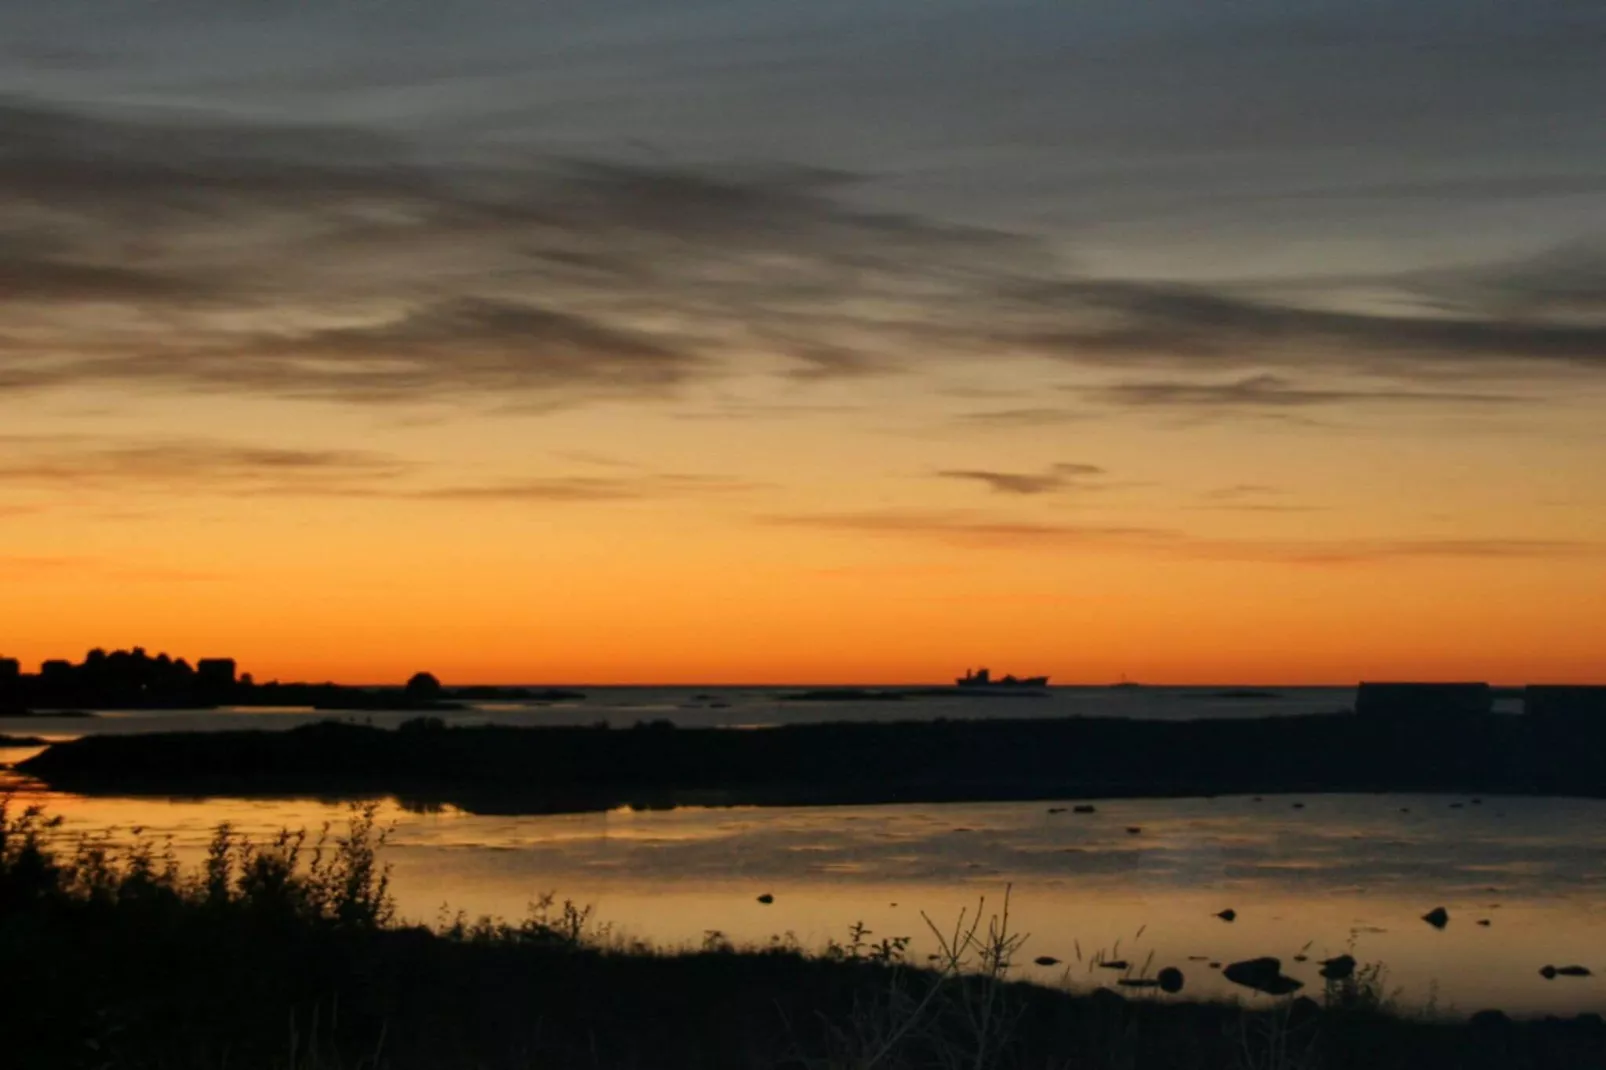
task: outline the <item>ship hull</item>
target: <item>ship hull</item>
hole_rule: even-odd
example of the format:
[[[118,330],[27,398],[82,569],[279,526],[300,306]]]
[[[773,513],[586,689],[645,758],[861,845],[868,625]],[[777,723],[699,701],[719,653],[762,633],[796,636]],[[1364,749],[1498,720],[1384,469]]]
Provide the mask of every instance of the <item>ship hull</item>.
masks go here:
[[[980,680],[961,678],[955,679],[956,686],[967,689],[982,690],[1005,690],[1027,688],[1042,688],[1047,686],[1049,677],[1044,676],[1016,679]]]

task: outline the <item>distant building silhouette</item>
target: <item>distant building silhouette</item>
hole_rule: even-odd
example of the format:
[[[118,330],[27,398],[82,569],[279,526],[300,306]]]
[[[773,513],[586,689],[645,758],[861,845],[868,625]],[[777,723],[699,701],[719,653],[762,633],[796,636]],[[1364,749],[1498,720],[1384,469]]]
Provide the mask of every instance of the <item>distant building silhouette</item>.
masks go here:
[[[45,685],[57,687],[70,685],[74,678],[74,667],[70,661],[63,659],[51,659],[42,662],[40,668],[40,679]]]
[[[1493,693],[1488,683],[1469,683],[1362,682],[1357,689],[1355,713],[1363,717],[1396,719],[1480,716],[1493,713]]]
[[[0,709],[20,706],[22,701],[21,663],[16,659],[0,657]]]
[[[237,664],[234,658],[204,658],[197,661],[195,670],[200,683],[207,687],[232,687],[236,684]]]
[[[235,692],[237,684],[237,662],[231,658],[201,658],[195,664],[195,697],[198,701],[212,703],[225,701]]]
[[[234,657],[203,658],[193,665],[185,659],[160,652],[153,655],[138,646],[128,649],[91,649],[78,664],[63,658],[42,662],[39,674],[22,673],[14,659],[0,659],[0,707],[11,711],[48,710],[204,709],[228,706],[308,706],[320,709],[382,709],[452,708],[438,679],[428,673],[417,673],[406,687],[348,687],[330,683],[256,683],[250,673],[240,673]],[[480,697],[530,697],[526,689],[490,689]]]
[[[1606,725],[1606,686],[1594,685],[1529,685],[1524,692],[1524,714],[1529,717],[1553,722],[1594,726]]]

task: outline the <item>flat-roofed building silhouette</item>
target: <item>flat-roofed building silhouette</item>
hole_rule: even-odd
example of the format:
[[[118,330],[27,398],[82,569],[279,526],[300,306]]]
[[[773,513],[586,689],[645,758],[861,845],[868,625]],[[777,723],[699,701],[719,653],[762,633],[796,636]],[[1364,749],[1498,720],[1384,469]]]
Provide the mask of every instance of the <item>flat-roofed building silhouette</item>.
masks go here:
[[[1357,689],[1355,712],[1360,716],[1391,719],[1461,717],[1489,715],[1493,710],[1493,694],[1488,683],[1459,682],[1448,683],[1387,682],[1362,682]]]
[[[22,688],[21,683],[21,664],[17,659],[0,657],[0,708],[20,705]]]
[[[1529,685],[1524,692],[1523,710],[1526,716],[1550,721],[1606,725],[1606,685]]]
[[[204,658],[197,661],[196,670],[198,680],[203,686],[214,687],[232,687],[236,682],[237,664],[234,658]]]
[[[54,686],[70,685],[74,679],[74,666],[70,661],[63,659],[51,659],[42,662],[40,668],[40,679],[44,684]]]
[[[237,684],[236,673],[238,668],[233,658],[203,658],[196,662],[196,697],[205,702],[221,702],[227,700],[235,691]]]

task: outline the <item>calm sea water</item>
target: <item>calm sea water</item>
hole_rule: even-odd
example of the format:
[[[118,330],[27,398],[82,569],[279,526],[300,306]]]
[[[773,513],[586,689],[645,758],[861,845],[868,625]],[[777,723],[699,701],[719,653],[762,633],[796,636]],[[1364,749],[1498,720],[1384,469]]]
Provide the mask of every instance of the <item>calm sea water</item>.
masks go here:
[[[1490,1006],[1521,1014],[1606,1011],[1604,977],[1542,979],[1541,966],[1578,964],[1606,973],[1606,802],[1560,799],[1313,795],[1097,802],[1094,814],[1050,813],[1051,803],[709,809],[491,818],[450,810],[420,814],[385,803],[398,904],[406,918],[427,923],[459,910],[516,919],[545,891],[589,905],[617,935],[672,945],[698,945],[714,932],[740,944],[788,934],[815,949],[862,921],[875,936],[910,936],[916,958],[933,947],[925,918],[948,928],[966,911],[995,912],[1009,887],[1011,925],[1029,936],[1020,963],[1023,976],[1086,987],[1174,964],[1185,971],[1188,994],[1264,999],[1226,982],[1208,964],[1267,954],[1283,958],[1286,972],[1317,989],[1319,959],[1346,952],[1381,964],[1405,1003],[1465,1013]],[[487,704],[445,716],[457,723],[561,724],[669,719],[679,724],[754,727],[814,720],[1095,715],[1165,718],[1298,715],[1346,708],[1353,696],[1348,689],[1285,689],[1253,699],[1218,689],[1056,689],[1046,698],[925,698],[894,702],[795,703],[781,698],[796,689],[592,689],[583,703]],[[345,820],[343,804],[324,801],[93,799],[54,793],[13,776],[0,787],[66,817],[69,832],[142,829],[196,860],[215,825],[225,820],[254,835]],[[83,733],[291,726],[330,716],[306,710],[124,713],[83,720],[0,721],[0,731],[66,738]],[[1442,932],[1419,919],[1437,905],[1451,912]],[[389,725],[409,714],[348,715]],[[1127,961],[1126,971],[1097,966],[1099,959]],[[33,752],[0,749],[1,763]],[[1214,916],[1229,906],[1239,915],[1231,924]],[[1062,960],[1050,968],[1031,962],[1040,955]]]
[[[1606,975],[1606,802],[1561,799],[1314,795],[1098,802],[1094,814],[1049,813],[1050,803],[711,809],[488,818],[455,811],[413,813],[385,803],[398,904],[404,917],[426,923],[458,910],[518,919],[544,891],[591,905],[617,935],[672,945],[698,945],[713,931],[739,943],[790,933],[805,947],[820,948],[861,920],[877,937],[910,936],[917,958],[933,947],[924,917],[950,928],[964,910],[998,911],[1009,886],[1011,927],[1028,935],[1020,973],[1039,981],[1089,986],[1173,964],[1185,971],[1188,994],[1265,999],[1226,983],[1208,964],[1271,953],[1284,959],[1285,971],[1318,989],[1317,961],[1344,952],[1387,965],[1387,983],[1408,1004],[1464,1013],[1495,1006],[1517,1014],[1606,1011],[1606,981],[1598,977],[1542,979],[1541,966],[1579,963]],[[4,787],[65,817],[68,833],[141,828],[194,861],[220,820],[254,835],[345,820],[343,805],[320,801],[93,799],[53,793],[15,778]],[[1443,905],[1452,919],[1441,932],[1419,918]],[[1129,962],[1127,972],[1096,967],[1099,956]],[[1239,915],[1231,924],[1213,916],[1229,906]],[[1063,960],[1051,968],[1031,963],[1045,954]]]
[[[960,718],[1110,716],[1165,720],[1253,716],[1282,716],[1333,712],[1351,707],[1355,693],[1349,688],[1295,688],[1258,690],[1238,688],[1052,688],[1042,695],[987,694],[972,696],[911,697],[900,701],[788,701],[808,688],[585,688],[584,700],[558,703],[480,703],[440,715],[455,724],[564,725],[603,722],[623,728],[642,720],[669,719],[678,725],[740,728],[835,720],[884,721]],[[417,714],[320,712],[302,708],[229,708],[205,711],[107,711],[92,719],[0,719],[0,734],[27,734],[56,739],[96,733],[282,728],[333,718],[391,726]]]

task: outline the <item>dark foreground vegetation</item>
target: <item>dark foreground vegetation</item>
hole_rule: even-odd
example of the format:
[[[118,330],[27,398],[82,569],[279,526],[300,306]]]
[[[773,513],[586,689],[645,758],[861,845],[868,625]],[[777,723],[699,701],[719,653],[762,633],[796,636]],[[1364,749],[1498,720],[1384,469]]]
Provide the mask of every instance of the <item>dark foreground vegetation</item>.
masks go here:
[[[612,939],[585,909],[543,901],[522,924],[456,918],[432,930],[395,924],[372,811],[355,811],[345,833],[313,839],[290,833],[256,844],[220,829],[203,868],[190,874],[150,842],[115,849],[103,838],[68,845],[37,811],[8,814],[0,807],[0,1050],[6,1067],[315,1070],[597,1068],[1029,1068],[1264,1070],[1606,1067],[1606,1027],[1598,1017],[1520,1022],[1486,1011],[1465,1022],[1407,1019],[1389,1015],[1365,971],[1328,983],[1325,992],[1252,1010],[1154,995],[1128,999],[1106,990],[1077,994],[1009,980],[1022,940],[1009,932],[1007,912],[963,917],[950,930],[934,926],[935,962],[904,963],[906,941],[856,932],[851,942],[809,956],[788,940],[739,951],[712,933],[702,950],[666,953]]]
[[[804,724],[757,730],[679,728],[662,721],[621,730],[598,727],[448,727],[438,718],[419,718],[393,730],[330,722],[283,732],[256,731],[89,737],[52,747],[19,767],[55,787],[85,793],[390,795],[421,805],[447,803],[485,814],[684,804],[818,804],[1200,795],[1236,793],[1405,791],[1598,796],[1606,793],[1606,735],[1597,729],[1514,716],[1389,721],[1337,715],[1167,722],[1093,718]]]

